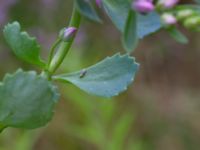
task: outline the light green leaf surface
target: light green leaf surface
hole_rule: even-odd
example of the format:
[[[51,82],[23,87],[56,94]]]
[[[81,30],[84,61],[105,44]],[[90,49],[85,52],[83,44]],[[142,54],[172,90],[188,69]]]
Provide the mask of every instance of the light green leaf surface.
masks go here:
[[[0,123],[2,127],[11,127],[31,129],[40,127],[46,125],[51,119],[54,111],[54,107],[57,101],[59,96],[58,97],[57,89],[45,78],[36,74],[37,73],[33,71],[27,72],[23,72],[22,70],[18,70],[17,72],[12,75],[11,74],[7,74],[4,79],[0,86]]]
[[[128,85],[132,82],[137,71],[139,66],[131,56],[117,54],[111,57],[108,57],[102,61],[94,65],[83,70],[68,74],[58,75],[53,77],[54,79],[66,82],[70,82],[77,86],[81,89],[88,93],[93,94],[98,96],[109,97],[115,96],[122,92],[126,90]]]
[[[128,19],[127,20],[125,29],[123,37],[123,43],[125,48],[127,52],[132,52],[136,47],[138,43],[137,30],[137,16],[136,12],[135,12],[131,10],[129,13]]]
[[[45,66],[44,62],[40,59],[39,53],[40,51],[40,47],[37,43],[35,38],[31,37],[25,32],[21,32],[20,24],[17,22],[13,22],[13,23],[6,25],[3,31],[5,39],[10,46],[15,55],[22,60],[32,64],[39,65],[37,66],[43,67]]]
[[[85,17],[89,19],[97,22],[101,22],[101,20],[93,6],[91,1],[81,0],[76,0],[76,6],[79,12]]]

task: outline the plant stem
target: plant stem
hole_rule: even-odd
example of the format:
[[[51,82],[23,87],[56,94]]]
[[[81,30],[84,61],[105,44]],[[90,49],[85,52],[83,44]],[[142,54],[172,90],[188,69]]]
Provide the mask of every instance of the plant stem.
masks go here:
[[[72,44],[74,40],[75,36],[68,42],[62,42],[61,41],[60,46],[56,54],[53,59],[52,59],[48,68],[48,73],[50,77],[58,68],[62,63],[68,52],[71,47]],[[74,6],[72,15],[69,25],[70,27],[74,27],[78,29],[80,25],[81,17],[80,13],[77,11],[75,5]]]
[[[53,56],[55,52],[55,50],[61,41],[61,40],[62,39],[58,38],[51,48],[48,60],[48,66],[46,67],[49,67],[52,60]]]

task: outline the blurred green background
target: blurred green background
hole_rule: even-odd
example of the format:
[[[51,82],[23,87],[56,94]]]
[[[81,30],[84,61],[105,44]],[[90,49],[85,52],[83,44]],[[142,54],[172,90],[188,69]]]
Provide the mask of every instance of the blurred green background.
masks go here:
[[[185,32],[191,42],[187,45],[181,45],[172,40],[166,32],[162,31],[142,40],[139,46],[133,54],[140,63],[140,69],[136,76],[135,82],[130,86],[128,90],[119,96],[111,99],[105,99],[88,95],[72,85],[59,85],[62,96],[55,112],[53,119],[47,126],[40,129],[32,130],[24,130],[9,128],[4,131],[0,136],[0,150],[200,150],[200,90],[200,45],[198,33]],[[16,20],[20,22],[23,28],[33,35],[37,37],[39,42],[43,45],[42,55],[44,59],[46,58],[50,47],[56,38],[59,30],[67,25],[71,14],[73,0],[36,0],[32,1],[24,0],[0,0],[0,75],[1,80],[6,72],[13,73],[19,66],[25,70],[36,69],[33,66],[25,64],[17,59],[11,52],[3,37],[2,32],[3,26],[9,22]],[[123,50],[120,41],[119,33],[114,27],[104,13],[100,12],[104,20],[104,24],[99,24],[83,19],[82,25],[75,43],[59,72],[67,72],[74,71],[93,64],[107,56]]]

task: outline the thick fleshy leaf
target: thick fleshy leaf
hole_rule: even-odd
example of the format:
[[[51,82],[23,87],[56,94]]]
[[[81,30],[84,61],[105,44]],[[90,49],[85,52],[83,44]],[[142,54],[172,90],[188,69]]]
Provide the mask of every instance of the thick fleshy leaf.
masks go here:
[[[127,19],[129,12],[130,8],[130,4],[129,0],[103,0],[103,6],[106,12],[112,21],[119,30],[123,33],[125,28]]]
[[[97,22],[101,22],[101,20],[93,6],[91,1],[87,0],[89,1],[85,0],[76,0],[76,5],[79,12],[84,16],[89,19]]]
[[[115,56],[109,57],[98,63],[97,64],[77,72],[73,73],[60,75],[53,77],[54,79],[66,82],[70,82],[77,86],[81,89],[88,93],[93,94],[98,96],[109,97],[115,96],[119,94],[121,92],[127,89],[127,86],[132,82],[137,71],[139,66],[135,61],[134,58],[130,57],[129,55],[125,55],[121,56],[120,54],[116,54]]]
[[[149,13],[145,15],[138,14],[138,22],[137,27],[138,37],[141,39],[148,35],[153,33],[157,31],[162,27],[159,15],[155,12],[150,12],[152,13]]]
[[[13,22],[13,23],[6,25],[3,32],[4,34],[4,36],[7,42],[10,46],[15,55],[22,60],[32,64],[39,65],[40,67],[44,67],[45,65],[45,64],[40,58],[39,54],[40,50],[40,46],[37,43],[35,38],[31,37],[25,32],[21,32],[20,25],[18,22]]]
[[[19,70],[11,76],[11,74],[7,74],[4,79],[0,86],[0,124],[1,128],[6,127],[11,127],[31,129],[36,128],[43,126],[49,122],[52,117],[54,111],[54,107],[58,99],[58,95],[56,87],[51,84],[44,76],[38,75],[34,71],[26,72],[21,71],[23,70]]]
[[[123,36],[123,42],[124,46],[127,51],[128,52],[132,52],[136,47],[138,42],[137,29],[137,16],[136,12],[135,12],[131,10],[129,13],[129,14],[126,25],[125,30]]]

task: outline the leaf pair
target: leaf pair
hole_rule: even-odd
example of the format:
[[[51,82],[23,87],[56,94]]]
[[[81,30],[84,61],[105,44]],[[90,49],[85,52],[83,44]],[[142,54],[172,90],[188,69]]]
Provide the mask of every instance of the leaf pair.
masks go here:
[[[26,72],[19,70],[12,75],[8,73],[1,84],[0,82],[0,131],[7,127],[12,127],[30,129],[37,128],[43,126],[49,122],[52,117],[54,110],[55,105],[59,97],[56,87],[42,75],[38,75],[33,71]],[[66,82],[70,82],[74,84],[81,89],[88,93],[100,96],[107,97],[116,96],[121,92],[127,89],[127,86],[133,81],[135,74],[138,69],[138,64],[135,63],[134,60],[127,55],[121,56],[119,54],[108,58],[95,65],[88,68],[84,69],[84,71],[79,71],[74,73],[55,76],[54,75],[54,79],[59,80]]]
[[[133,58],[127,55],[120,56],[120,54],[116,54],[115,56],[109,57],[102,61],[97,64],[83,70],[73,73],[55,76],[53,79],[68,81],[74,84],[80,88],[88,93],[96,95],[105,97],[109,97],[117,95],[121,92],[125,90],[132,81],[138,69],[138,65]],[[39,59],[39,46],[36,42],[36,40],[32,38],[26,33],[20,31],[20,27],[19,23],[15,22],[7,25],[4,30],[4,35],[8,43],[11,47],[14,53],[21,59],[30,63],[39,65],[43,66],[45,63]]]
[[[33,71],[26,72],[19,70],[12,75],[8,74],[5,77],[2,83],[0,83],[0,130],[2,130],[6,127],[13,127],[31,129],[40,127],[46,124],[51,118],[53,113],[54,107],[58,99],[59,95],[56,88],[52,83],[52,81],[49,81],[46,76],[38,75]],[[123,55],[118,54],[107,58],[97,64],[74,73],[72,73],[54,76],[52,78],[53,80],[57,80],[65,82],[69,82],[75,85],[84,91],[90,94],[106,97],[110,97],[115,96],[127,89],[127,86],[132,82],[137,71],[139,66],[131,56],[127,55]],[[8,43],[17,57],[26,62],[37,65],[41,67],[45,67],[45,63],[39,58],[39,45],[37,44],[35,39],[30,37],[27,33],[20,31],[20,27],[19,23],[15,22],[7,25],[4,30],[4,35]]]
[[[26,72],[19,70],[12,75],[8,73],[1,84],[0,82],[0,131],[7,127],[12,127],[30,129],[37,128],[45,125],[52,117],[55,105],[59,97],[56,87],[42,75],[38,75],[33,71]],[[54,79],[73,83],[81,89],[88,93],[100,96],[109,97],[118,95],[121,92],[127,89],[127,86],[133,81],[135,74],[138,69],[138,64],[135,63],[134,60],[127,55],[121,56],[119,54],[108,58],[95,65],[88,68],[84,69],[85,72],[81,71],[69,74],[54,76]]]

